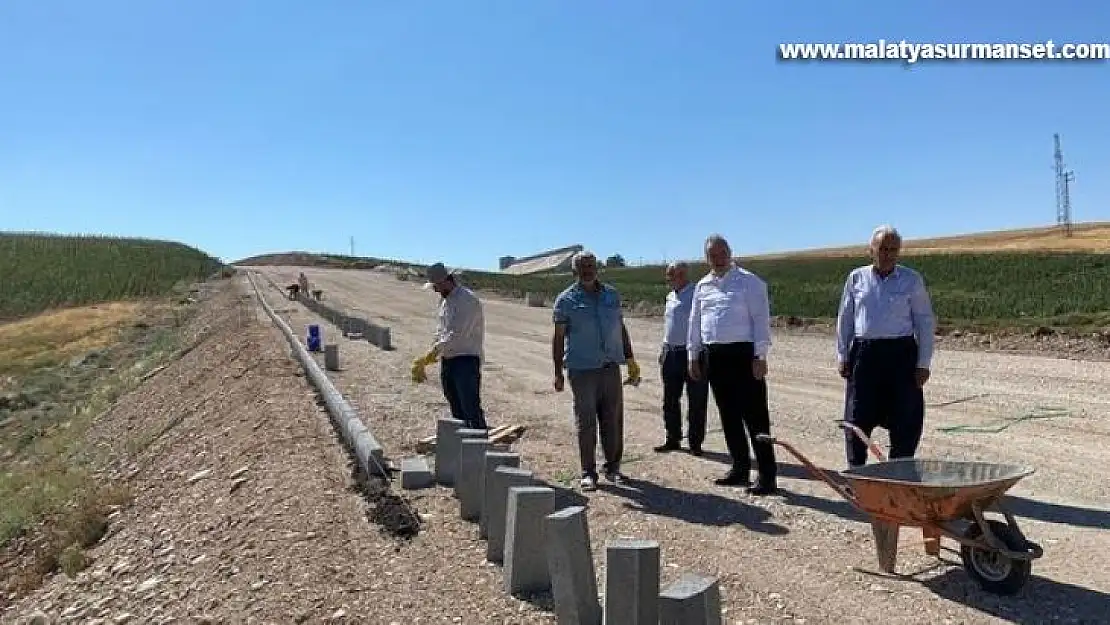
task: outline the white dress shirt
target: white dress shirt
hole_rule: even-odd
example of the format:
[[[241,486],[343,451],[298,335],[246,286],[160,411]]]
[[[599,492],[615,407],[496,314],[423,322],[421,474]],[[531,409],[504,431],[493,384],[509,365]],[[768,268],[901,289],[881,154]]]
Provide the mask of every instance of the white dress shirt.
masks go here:
[[[838,313],[836,355],[840,363],[848,363],[850,350],[854,339],[876,339],[915,336],[918,346],[917,367],[929,369],[934,351],[935,316],[922,276],[912,269],[898,264],[886,278],[881,277],[871,264],[854,269],[849,273],[844,286]]]
[[[481,303],[475,294],[469,289],[461,285],[456,285],[449,295],[441,300],[437,314],[437,327],[434,346],[437,350],[441,359],[464,355],[474,355],[484,360],[484,317]]]
[[[666,296],[664,318],[663,344],[667,347],[685,347],[687,341],[692,299],[695,283],[689,282],[677,291],[671,289]]]
[[[723,276],[718,277],[711,272],[697,282],[693,293],[687,341],[688,357],[691,362],[696,360],[704,345],[743,342],[754,342],[755,356],[765,359],[771,346],[770,312],[768,289],[765,281],[749,271],[734,265]]]

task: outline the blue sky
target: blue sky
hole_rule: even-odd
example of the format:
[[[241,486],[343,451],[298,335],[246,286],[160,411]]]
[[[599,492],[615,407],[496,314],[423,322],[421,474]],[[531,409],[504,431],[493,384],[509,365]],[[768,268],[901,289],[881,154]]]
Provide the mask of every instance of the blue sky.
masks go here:
[[[1110,125],[1105,118],[1110,89],[1110,62],[963,62],[781,63],[776,60],[777,43],[903,40],[922,42],[1098,42],[1108,37],[1110,3],[983,0],[965,3],[658,1],[331,1],[58,2],[6,0],[0,11],[0,229],[98,233],[177,239],[231,261],[257,253],[295,249],[346,253],[353,235],[357,254],[494,269],[498,258],[581,242],[601,255],[620,253],[630,261],[699,256],[703,237],[715,230],[728,236],[738,254],[862,242],[877,223],[892,222],[908,237],[1048,224],[1055,220],[1051,134],[1061,132],[1066,160],[1076,174],[1072,197],[1076,221],[1110,220]]]

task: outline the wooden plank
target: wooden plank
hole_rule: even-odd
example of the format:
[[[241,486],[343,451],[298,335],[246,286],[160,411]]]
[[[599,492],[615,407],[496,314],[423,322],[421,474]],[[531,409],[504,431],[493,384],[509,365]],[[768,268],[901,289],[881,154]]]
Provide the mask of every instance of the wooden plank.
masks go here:
[[[515,425],[500,433],[495,436],[491,436],[489,439],[491,443],[503,443],[512,442],[519,439],[523,435],[526,430],[526,427],[521,425]]]
[[[522,425],[506,425],[498,426],[489,430],[488,436],[491,443],[506,443],[514,441],[523,433],[526,428]],[[415,447],[417,453],[429,453],[434,451],[436,443],[436,435],[432,435],[423,438],[418,441]]]

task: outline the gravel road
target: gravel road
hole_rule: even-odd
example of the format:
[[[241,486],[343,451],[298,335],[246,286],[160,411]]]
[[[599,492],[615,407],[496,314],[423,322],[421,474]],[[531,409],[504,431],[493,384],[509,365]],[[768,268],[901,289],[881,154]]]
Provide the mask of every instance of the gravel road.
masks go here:
[[[1110,553],[1110,485],[1092,476],[1092,468],[1105,465],[1105,447],[1110,441],[1110,363],[966,351],[939,351],[927,392],[927,431],[918,455],[1032,464],[1038,471],[1012,489],[1010,502],[1025,532],[1045,547],[1045,556],[1034,564],[1034,578],[1019,597],[1002,599],[979,592],[960,569],[958,554],[945,551],[942,564],[922,553],[919,533],[902,531],[898,578],[878,573],[869,526],[827,486],[809,476],[796,460],[779,448],[782,496],[754,499],[739,489],[716,487],[711,481],[726,469],[727,455],[711,399],[707,454],[700,459],[684,453],[654,454],[650,448],[661,441],[661,388],[656,363],[661,321],[630,318],[628,325],[645,380],[639,388],[626,390],[626,471],[634,481],[625,489],[611,488],[587,494],[595,558],[604,590],[604,540],[620,535],[661,540],[664,585],[686,570],[720,577],[728,622],[864,622],[880,612],[889,623],[1095,622],[1104,619],[1110,585],[1110,572],[1094,553]],[[384,352],[366,342],[341,340],[337,329],[269,288],[268,297],[297,331],[317,322],[341,344],[342,371],[330,374],[395,460],[410,453],[418,438],[434,433],[434,419],[446,409],[432,365],[429,383],[414,385],[406,379],[410,361],[429,345],[438,294],[374,271],[305,269],[308,279],[324,291],[324,300],[391,327],[395,351]],[[517,445],[525,464],[550,481],[573,485],[576,475],[569,393],[555,394],[550,386],[550,310],[484,295],[487,335],[483,393],[490,424],[522,423],[530,429]],[[843,384],[834,371],[833,347],[829,338],[777,330],[770,360],[769,385],[774,434],[795,445],[822,467],[840,469],[843,462],[841,438],[832,421],[841,415]],[[475,530],[438,564],[469,568],[480,566],[469,546],[477,542]],[[418,507],[440,506],[451,498],[444,488],[410,495]],[[261,271],[279,285],[289,283],[302,268],[268,267]],[[423,532],[466,533],[455,519],[438,517]],[[996,433],[941,432],[951,425],[1009,425]]]

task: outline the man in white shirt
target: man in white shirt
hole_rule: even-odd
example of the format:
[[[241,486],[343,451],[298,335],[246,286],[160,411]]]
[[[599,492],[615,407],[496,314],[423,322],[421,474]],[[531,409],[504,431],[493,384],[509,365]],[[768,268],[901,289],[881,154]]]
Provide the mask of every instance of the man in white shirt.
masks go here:
[[[686,345],[694,284],[688,280],[688,265],[684,262],[672,262],[665,269],[665,278],[671,288],[666,297],[664,319],[663,339],[659,359],[661,378],[663,382],[663,413],[666,438],[664,444],[653,448],[657,453],[681,449],[682,429],[682,413],[680,401],[685,387],[687,398],[687,438],[690,451],[695,456],[702,456],[702,443],[705,437],[708,396],[708,383],[703,379],[694,379],[689,375]]]
[[[453,417],[464,422],[465,427],[473,429],[488,429],[480,399],[481,369],[484,358],[484,320],[481,302],[470,289],[457,283],[457,276],[446,269],[441,262],[427,268],[425,288],[433,288],[442,298],[438,309],[435,341],[427,353],[413,362],[412,377],[415,382],[422,382],[427,378],[423,368],[439,359],[441,363],[441,384]]]
[[[850,271],[845,283],[838,314],[836,349],[839,373],[846,381],[845,420],[857,426],[869,436],[875,427],[887,428],[891,444],[889,458],[914,457],[923,431],[924,411],[923,387],[929,378],[934,341],[935,319],[930,298],[920,273],[897,263],[902,241],[900,234],[891,226],[881,226],[873,232],[869,248],[873,263]],[[855,467],[866,464],[867,449],[855,434],[846,430],[846,450],[848,466]]]
[[[706,378],[714,395],[733,466],[725,476],[716,480],[717,485],[750,485],[750,463],[748,434],[756,457],[758,476],[757,482],[746,490],[755,495],[771,494],[777,490],[777,465],[772,444],[755,440],[759,433],[771,433],[766,382],[767,356],[771,343],[769,299],[767,285],[761,278],[733,263],[730,246],[722,236],[715,234],[707,238],[705,252],[711,271],[697,283],[693,294],[687,342],[689,373],[695,379]]]

